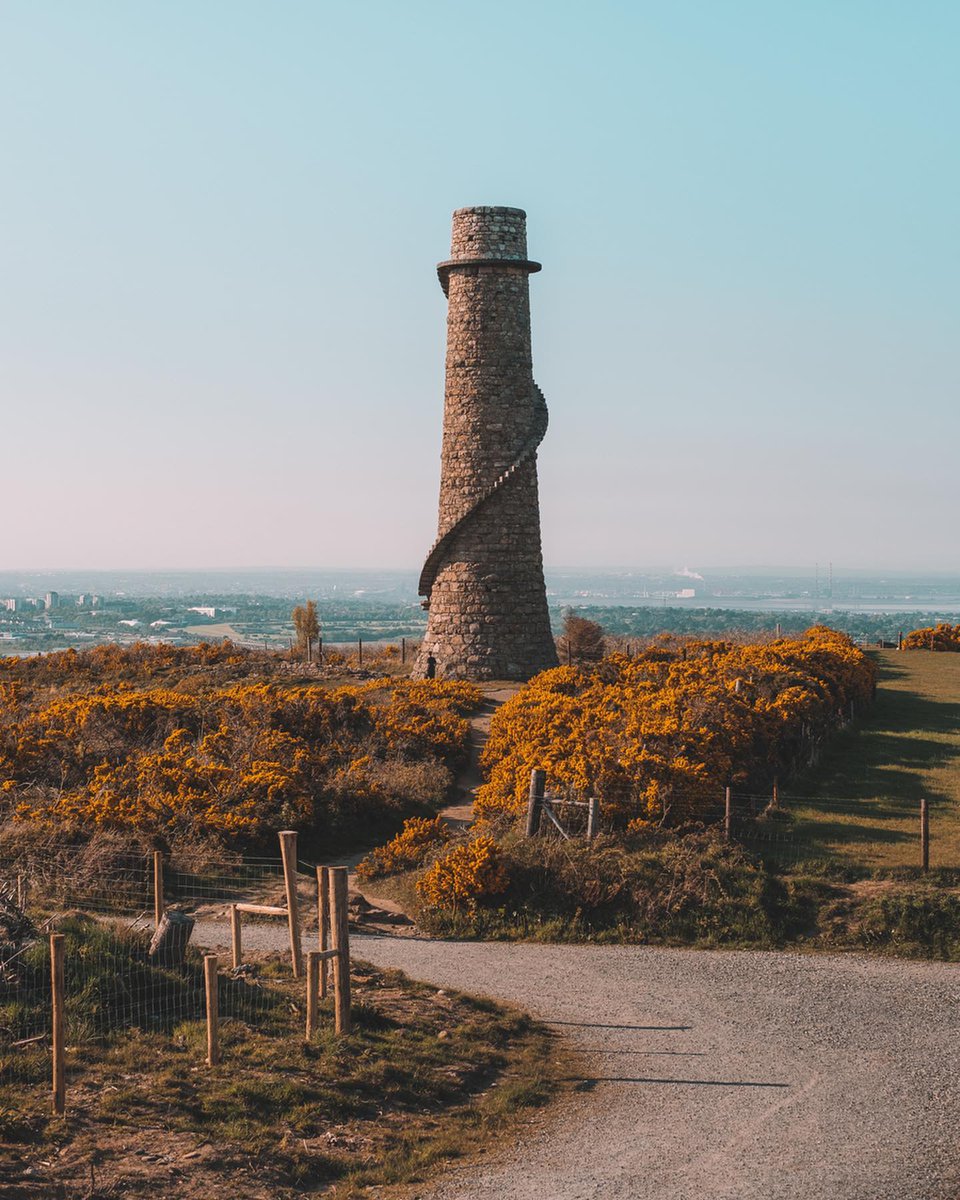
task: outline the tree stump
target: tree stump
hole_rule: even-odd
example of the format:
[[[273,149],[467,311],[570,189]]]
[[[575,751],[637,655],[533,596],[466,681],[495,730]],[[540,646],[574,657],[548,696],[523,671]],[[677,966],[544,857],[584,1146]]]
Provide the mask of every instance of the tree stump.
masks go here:
[[[192,917],[176,909],[166,909],[150,943],[149,954],[151,961],[167,966],[177,966],[183,963],[186,951],[195,923]]]

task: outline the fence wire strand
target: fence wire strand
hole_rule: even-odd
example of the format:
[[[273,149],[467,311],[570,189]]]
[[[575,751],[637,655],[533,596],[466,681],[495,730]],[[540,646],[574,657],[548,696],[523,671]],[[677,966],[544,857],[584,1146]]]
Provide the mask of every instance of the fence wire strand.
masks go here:
[[[80,853],[22,853],[16,860],[0,861],[0,1109],[15,1107],[24,1087],[50,1088],[52,1017],[50,931],[61,932],[65,943],[65,1035],[68,1046],[80,1048],[106,1045],[115,1034],[133,1030],[179,1038],[189,1023],[206,1021],[202,952],[189,946],[184,957],[149,952],[154,930],[154,877],[152,856],[115,855],[95,866]],[[164,906],[194,912],[243,900],[274,901],[284,882],[280,859],[241,859],[225,861],[163,864]],[[257,965],[245,962],[232,970],[226,953],[220,956],[217,990],[220,1025],[239,1023],[257,1034],[274,1034],[289,1017],[290,995]],[[315,888],[315,869],[304,863],[299,885]]]

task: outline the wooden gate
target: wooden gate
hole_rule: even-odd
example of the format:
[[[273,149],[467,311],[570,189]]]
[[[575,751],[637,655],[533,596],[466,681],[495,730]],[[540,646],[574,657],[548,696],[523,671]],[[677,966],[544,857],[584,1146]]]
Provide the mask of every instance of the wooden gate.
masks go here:
[[[580,832],[574,832],[574,826],[582,823],[565,814],[564,810],[573,810],[578,817],[586,816],[585,837],[591,841],[599,830],[599,798],[593,797],[583,799],[546,792],[546,772],[535,768],[531,774],[526,826],[526,837],[534,837],[541,833],[544,816],[565,840],[569,840]]]

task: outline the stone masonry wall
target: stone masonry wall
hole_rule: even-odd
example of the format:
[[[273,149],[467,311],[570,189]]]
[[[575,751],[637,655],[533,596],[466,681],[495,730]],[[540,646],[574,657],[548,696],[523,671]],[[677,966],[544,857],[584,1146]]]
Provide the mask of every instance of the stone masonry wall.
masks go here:
[[[538,266],[526,261],[525,213],[515,208],[466,208],[454,213],[451,260],[440,268],[449,295],[445,403],[438,533],[446,537],[429,591],[429,621],[415,673],[423,676],[432,653],[439,677],[524,679],[556,663],[543,578],[535,449],[546,414],[532,376],[528,274]]]

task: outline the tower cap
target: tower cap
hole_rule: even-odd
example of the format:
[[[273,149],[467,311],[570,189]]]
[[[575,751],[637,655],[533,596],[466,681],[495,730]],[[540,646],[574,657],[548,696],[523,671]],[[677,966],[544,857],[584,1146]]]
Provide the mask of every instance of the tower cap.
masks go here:
[[[437,271],[445,293],[450,272],[453,268],[506,265],[524,268],[529,274],[541,270],[541,264],[527,259],[526,230],[526,214],[523,209],[500,206],[472,206],[458,209],[453,212],[451,258],[438,264]]]

